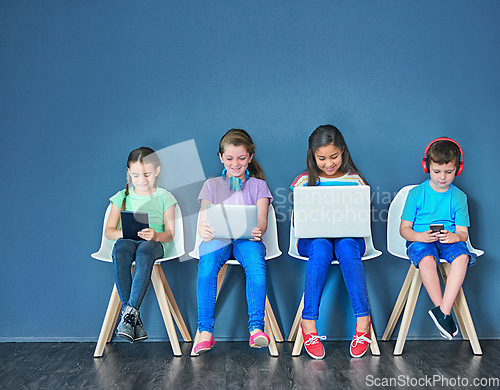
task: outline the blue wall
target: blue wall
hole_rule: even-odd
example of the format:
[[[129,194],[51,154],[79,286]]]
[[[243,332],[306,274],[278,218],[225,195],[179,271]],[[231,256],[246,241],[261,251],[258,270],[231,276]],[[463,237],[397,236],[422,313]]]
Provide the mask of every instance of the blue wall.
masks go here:
[[[455,183],[469,195],[473,245],[487,252],[467,274],[465,289],[479,338],[499,338],[499,276],[496,262],[499,181],[494,166],[498,166],[500,101],[500,1],[317,1],[314,6],[298,1],[199,1],[195,2],[133,1],[82,2],[9,0],[0,2],[0,129],[2,222],[0,226],[4,244],[0,264],[0,290],[4,319],[0,332],[0,340],[97,340],[113,281],[112,266],[89,257],[99,247],[103,214],[110,196],[125,185],[125,161],[129,151],[143,144],[159,149],[194,138],[206,177],[219,175],[221,166],[216,154],[219,137],[231,127],[242,127],[251,133],[281,220],[278,226],[282,256],[268,263],[268,291],[281,327],[288,334],[302,291],[305,264],[286,255],[288,243],[288,184],[304,167],[307,137],[318,124],[333,123],[342,130],[356,163],[375,191],[373,231],[375,246],[385,254],[365,265],[375,328],[381,336],[409,265],[387,253],[384,216],[390,200],[401,187],[426,180],[419,163],[428,141],[443,134],[459,140],[465,152],[465,170]],[[215,337],[222,339],[247,339],[243,271],[239,268],[231,269],[217,309]],[[321,308],[320,331],[332,338],[351,338],[354,325],[352,309],[338,268],[331,268]],[[163,266],[191,333],[196,331],[196,260],[168,261]],[[421,293],[408,338],[434,338],[439,337],[425,311],[432,305],[425,291]],[[142,317],[152,339],[166,340],[165,328],[151,287],[142,306]],[[186,215],[195,215],[199,181],[176,191]],[[190,161],[165,169],[181,170]],[[195,227],[186,224],[188,237]]]

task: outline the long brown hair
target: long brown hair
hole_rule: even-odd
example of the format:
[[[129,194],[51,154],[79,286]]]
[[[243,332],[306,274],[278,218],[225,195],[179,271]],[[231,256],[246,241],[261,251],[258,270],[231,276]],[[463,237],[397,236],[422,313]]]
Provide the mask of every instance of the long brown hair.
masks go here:
[[[255,146],[249,134],[245,130],[239,129],[230,129],[221,139],[219,145],[219,151],[218,153],[221,157],[224,152],[225,145],[241,146],[245,147],[245,148],[250,155],[254,155],[255,151]],[[253,157],[248,166],[249,176],[257,178],[265,181],[265,176],[263,170],[258,162]]]
[[[148,147],[142,147],[132,150],[128,156],[127,165],[127,182],[125,190],[124,198],[121,206],[121,210],[125,210],[126,199],[129,194],[130,185],[131,179],[128,172],[128,169],[132,163],[138,162],[145,163],[150,163],[154,165],[155,169],[158,167],[161,167],[161,162],[154,150]],[[154,185],[156,188],[158,177],[156,177]]]
[[[367,182],[357,168],[352,159],[349,151],[342,134],[335,126],[329,124],[320,126],[313,131],[308,140],[308,148],[306,161],[307,165],[308,179],[308,186],[315,186],[319,179],[320,169],[316,164],[315,153],[318,148],[328,145],[332,145],[338,148],[342,151],[342,163],[339,169],[346,174],[349,173],[354,173],[360,176],[363,181],[367,184]]]

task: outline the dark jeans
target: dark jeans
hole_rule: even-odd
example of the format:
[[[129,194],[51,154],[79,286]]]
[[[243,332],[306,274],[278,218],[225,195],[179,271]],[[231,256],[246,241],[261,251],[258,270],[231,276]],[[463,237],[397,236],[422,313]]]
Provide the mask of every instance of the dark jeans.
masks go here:
[[[148,287],[151,276],[153,266],[156,260],[162,258],[164,254],[164,250],[162,244],[156,241],[143,241],[127,239],[118,239],[115,244],[112,252],[112,256],[114,267],[114,274],[117,288],[123,307],[130,306],[139,309]],[[133,279],[131,275],[131,266],[135,260],[135,266]]]

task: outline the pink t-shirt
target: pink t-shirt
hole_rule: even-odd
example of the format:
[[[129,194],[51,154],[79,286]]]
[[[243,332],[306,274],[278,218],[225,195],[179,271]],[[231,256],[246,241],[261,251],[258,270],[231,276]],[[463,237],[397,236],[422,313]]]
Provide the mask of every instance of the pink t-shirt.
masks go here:
[[[230,189],[227,181],[220,176],[219,177],[208,179],[204,184],[199,194],[198,201],[207,200],[214,204],[243,205],[256,205],[257,200],[268,197],[271,204],[273,198],[265,181],[257,178],[251,177],[243,183],[241,191],[235,191]]]

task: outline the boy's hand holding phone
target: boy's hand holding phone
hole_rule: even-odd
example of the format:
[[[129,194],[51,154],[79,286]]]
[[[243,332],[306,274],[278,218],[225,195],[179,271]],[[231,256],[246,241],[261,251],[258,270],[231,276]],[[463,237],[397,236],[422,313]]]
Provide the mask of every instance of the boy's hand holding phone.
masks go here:
[[[436,238],[442,243],[454,243],[460,241],[460,237],[456,234],[448,231],[444,229],[444,225],[442,224],[431,224],[430,226],[430,230],[433,234],[437,233]]]
[[[416,233],[420,236],[419,237],[418,241],[426,243],[435,242],[439,240],[439,232],[434,232],[431,230],[430,230],[420,233]]]

